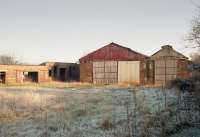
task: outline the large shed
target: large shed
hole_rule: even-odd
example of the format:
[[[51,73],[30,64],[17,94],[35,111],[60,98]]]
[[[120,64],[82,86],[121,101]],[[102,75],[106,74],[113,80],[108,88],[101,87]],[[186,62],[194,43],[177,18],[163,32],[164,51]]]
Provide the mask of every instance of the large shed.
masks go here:
[[[147,67],[148,62],[146,61],[149,57],[145,55],[115,43],[111,43],[79,59],[80,65],[80,78],[81,82],[88,82],[96,84],[107,84],[122,83],[126,82],[141,83],[148,81],[147,74]]]
[[[161,49],[151,56],[151,60],[153,60],[155,64],[155,74],[154,76],[155,80],[155,84],[160,85],[164,85],[171,80],[175,79],[176,78],[185,78],[189,77],[190,74],[188,69],[188,65],[190,61],[188,59],[188,57],[187,57],[173,49],[173,47],[169,45],[163,45]]]

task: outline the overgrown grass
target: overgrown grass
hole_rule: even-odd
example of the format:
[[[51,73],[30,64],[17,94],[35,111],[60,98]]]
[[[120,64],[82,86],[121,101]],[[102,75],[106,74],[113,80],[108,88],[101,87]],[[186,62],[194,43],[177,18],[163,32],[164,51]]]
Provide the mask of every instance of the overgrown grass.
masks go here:
[[[34,87],[38,87],[53,88],[57,88],[61,89],[68,88],[91,88],[92,86],[93,85],[89,83],[73,82],[67,82],[51,81],[53,82],[48,82],[36,83],[26,82],[21,84],[17,83],[1,84],[0,83],[0,87],[22,87],[20,88],[26,87],[24,88],[31,87],[29,88]]]
[[[182,126],[182,123],[186,123],[190,121],[186,118],[182,121],[174,121],[174,118],[180,116],[181,112],[177,113],[177,101],[176,90],[167,90],[165,91],[158,88],[143,88],[135,89],[131,92],[128,92],[128,89],[104,89],[106,88],[82,89],[74,91],[69,89],[63,90],[57,90],[54,92],[55,89],[47,90],[40,88],[34,90],[30,88],[19,90],[12,88],[2,88],[0,91],[0,136],[4,137],[19,137],[23,136],[36,137],[109,137],[128,137],[132,136],[145,137],[164,137],[168,134],[172,135],[182,131],[181,129],[177,132],[172,129]],[[193,117],[196,111],[192,111]],[[188,123],[193,127],[192,123]]]

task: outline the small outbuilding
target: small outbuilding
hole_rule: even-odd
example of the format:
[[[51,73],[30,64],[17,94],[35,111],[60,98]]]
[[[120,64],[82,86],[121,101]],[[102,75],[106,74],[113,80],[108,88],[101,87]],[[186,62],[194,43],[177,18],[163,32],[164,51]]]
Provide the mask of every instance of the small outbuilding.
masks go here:
[[[139,84],[148,82],[152,77],[152,81],[153,80],[153,76],[151,76],[151,78],[148,77],[150,73],[153,73],[153,63],[149,60],[149,57],[145,55],[128,48],[115,43],[111,43],[79,59],[80,65],[80,81],[83,82],[87,82],[97,84],[105,84],[124,83],[128,82],[133,83],[137,83]]]
[[[180,53],[174,50],[172,46],[168,45],[166,45],[161,47],[161,49],[151,56],[151,60],[153,60],[155,64],[155,72],[154,74],[155,84],[160,85],[164,85],[171,80],[175,79],[176,78],[186,78],[190,76],[190,73],[188,67],[190,62],[187,57]]]
[[[48,71],[49,77],[51,77],[52,80],[61,81],[65,82],[66,81],[79,81],[79,64],[75,63],[71,63],[59,62],[47,62],[40,64],[47,67],[48,67]]]

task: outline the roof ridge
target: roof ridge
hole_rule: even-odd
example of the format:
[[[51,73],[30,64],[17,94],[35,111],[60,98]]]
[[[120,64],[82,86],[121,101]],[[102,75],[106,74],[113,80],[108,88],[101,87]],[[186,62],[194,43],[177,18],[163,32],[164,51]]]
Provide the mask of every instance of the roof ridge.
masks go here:
[[[128,49],[130,51],[138,54],[142,54],[143,56],[150,57],[144,54],[139,52],[127,47],[125,47],[116,43],[112,42],[112,43],[109,44],[113,44],[122,48]]]
[[[86,55],[80,58],[79,61],[82,60],[82,59],[87,57],[93,54],[94,54],[100,50],[106,47],[110,46],[114,46],[125,49],[135,54],[141,55],[145,57],[146,58],[150,57],[146,55],[131,49],[132,48],[125,47],[121,45],[114,42],[112,42],[98,49],[93,51],[94,52],[89,53]]]
[[[170,46],[173,52],[174,52],[187,59],[190,59],[188,57],[177,51],[170,45],[165,45],[163,46],[162,46],[160,50],[159,50],[153,54],[152,53],[151,57],[155,55],[161,51],[162,51],[164,46]]]

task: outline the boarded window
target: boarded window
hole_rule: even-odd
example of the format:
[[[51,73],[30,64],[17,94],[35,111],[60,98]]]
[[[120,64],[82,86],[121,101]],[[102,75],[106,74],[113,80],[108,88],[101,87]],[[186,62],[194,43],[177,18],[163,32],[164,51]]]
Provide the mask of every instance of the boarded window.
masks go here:
[[[6,72],[0,72],[0,83],[1,83],[5,84],[6,74]]]

